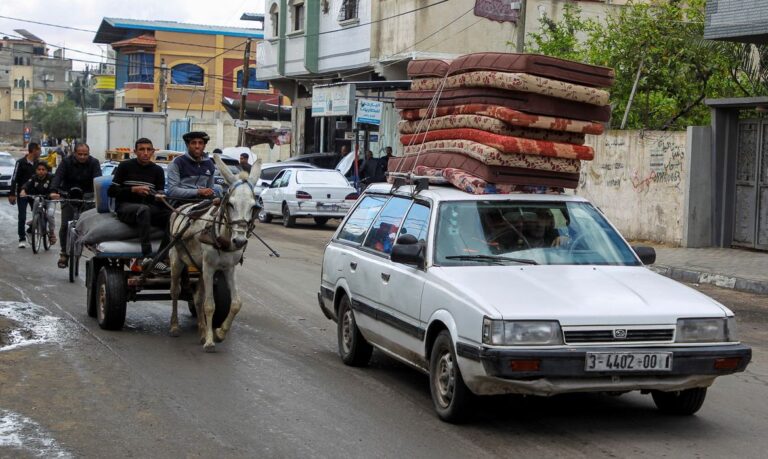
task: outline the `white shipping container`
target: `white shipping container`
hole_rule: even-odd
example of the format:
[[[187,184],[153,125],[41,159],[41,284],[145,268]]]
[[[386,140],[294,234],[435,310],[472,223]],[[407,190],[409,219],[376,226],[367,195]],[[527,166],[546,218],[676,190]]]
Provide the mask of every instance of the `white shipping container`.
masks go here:
[[[156,148],[165,150],[167,143],[167,115],[163,113],[154,113],[111,111],[105,112],[95,112],[87,113],[87,142],[90,147],[91,155],[101,161],[105,160],[105,151],[121,148],[128,148],[132,150],[137,139],[145,137],[151,140]]]

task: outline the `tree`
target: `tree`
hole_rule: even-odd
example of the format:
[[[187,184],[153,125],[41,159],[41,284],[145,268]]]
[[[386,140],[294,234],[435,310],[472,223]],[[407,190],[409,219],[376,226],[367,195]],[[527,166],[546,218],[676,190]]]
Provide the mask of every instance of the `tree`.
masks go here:
[[[52,137],[58,138],[75,137],[79,136],[80,130],[80,111],[71,100],[64,99],[54,105],[36,104],[31,100],[28,111],[28,116],[36,128]]]
[[[634,100],[630,108],[627,127],[631,129],[681,129],[689,125],[709,124],[710,109],[703,103],[705,98],[730,97],[737,95],[758,95],[767,93],[759,71],[746,72],[744,65],[747,53],[742,45],[703,41],[705,0],[669,1],[653,0],[649,3],[632,3],[617,9],[602,22],[595,20],[581,20],[578,6],[568,5],[561,21],[542,20],[542,33],[532,35],[531,47],[533,51],[615,68],[616,80],[611,92],[613,111],[611,126],[618,128],[627,107],[636,77],[640,75]],[[581,36],[586,38],[580,43],[575,39]]]

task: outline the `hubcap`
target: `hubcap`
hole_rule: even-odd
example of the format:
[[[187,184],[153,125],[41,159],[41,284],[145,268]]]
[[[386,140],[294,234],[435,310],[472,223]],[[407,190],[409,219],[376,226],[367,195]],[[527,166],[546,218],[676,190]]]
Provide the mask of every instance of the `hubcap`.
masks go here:
[[[345,354],[347,354],[350,352],[352,345],[352,333],[353,321],[352,312],[350,309],[346,309],[342,319],[342,347]]]
[[[453,397],[455,385],[455,369],[453,359],[451,353],[446,350],[440,355],[437,367],[437,373],[435,379],[435,387],[439,402],[441,407],[445,408],[449,406]]]

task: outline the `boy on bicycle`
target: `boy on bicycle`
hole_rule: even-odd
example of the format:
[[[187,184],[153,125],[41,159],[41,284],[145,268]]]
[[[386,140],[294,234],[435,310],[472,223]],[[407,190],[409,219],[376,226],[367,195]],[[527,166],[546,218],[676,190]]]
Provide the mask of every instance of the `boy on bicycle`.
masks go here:
[[[39,162],[36,166],[35,175],[24,184],[20,193],[20,197],[35,196],[43,196],[47,198],[50,193],[50,187],[53,176],[50,171],[49,165],[45,162]],[[47,221],[48,236],[51,245],[56,243],[55,228],[55,221],[54,206],[49,202],[45,202],[45,206]],[[26,233],[30,233],[31,229],[30,223]]]

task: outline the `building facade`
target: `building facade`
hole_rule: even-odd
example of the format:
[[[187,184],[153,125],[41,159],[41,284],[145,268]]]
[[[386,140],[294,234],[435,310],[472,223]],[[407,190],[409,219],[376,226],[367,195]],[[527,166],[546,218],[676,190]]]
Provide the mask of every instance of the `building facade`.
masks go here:
[[[239,98],[244,71],[244,52],[247,40],[252,40],[252,55],[263,34],[259,29],[197,25],[174,22],[104,18],[93,41],[97,43],[109,44],[115,52],[115,108],[155,112],[167,112],[170,120],[181,118],[217,119],[224,115],[223,98]],[[249,59],[248,101],[276,104],[285,103],[280,94],[268,83],[256,80],[256,60]]]
[[[3,36],[0,42],[0,122],[9,123],[21,121],[26,118],[26,109],[30,102],[51,104],[56,103],[64,97],[70,85],[70,73],[72,69],[72,61],[64,58],[63,53],[59,50],[50,55],[46,42],[25,30],[18,29],[14,37]]]

